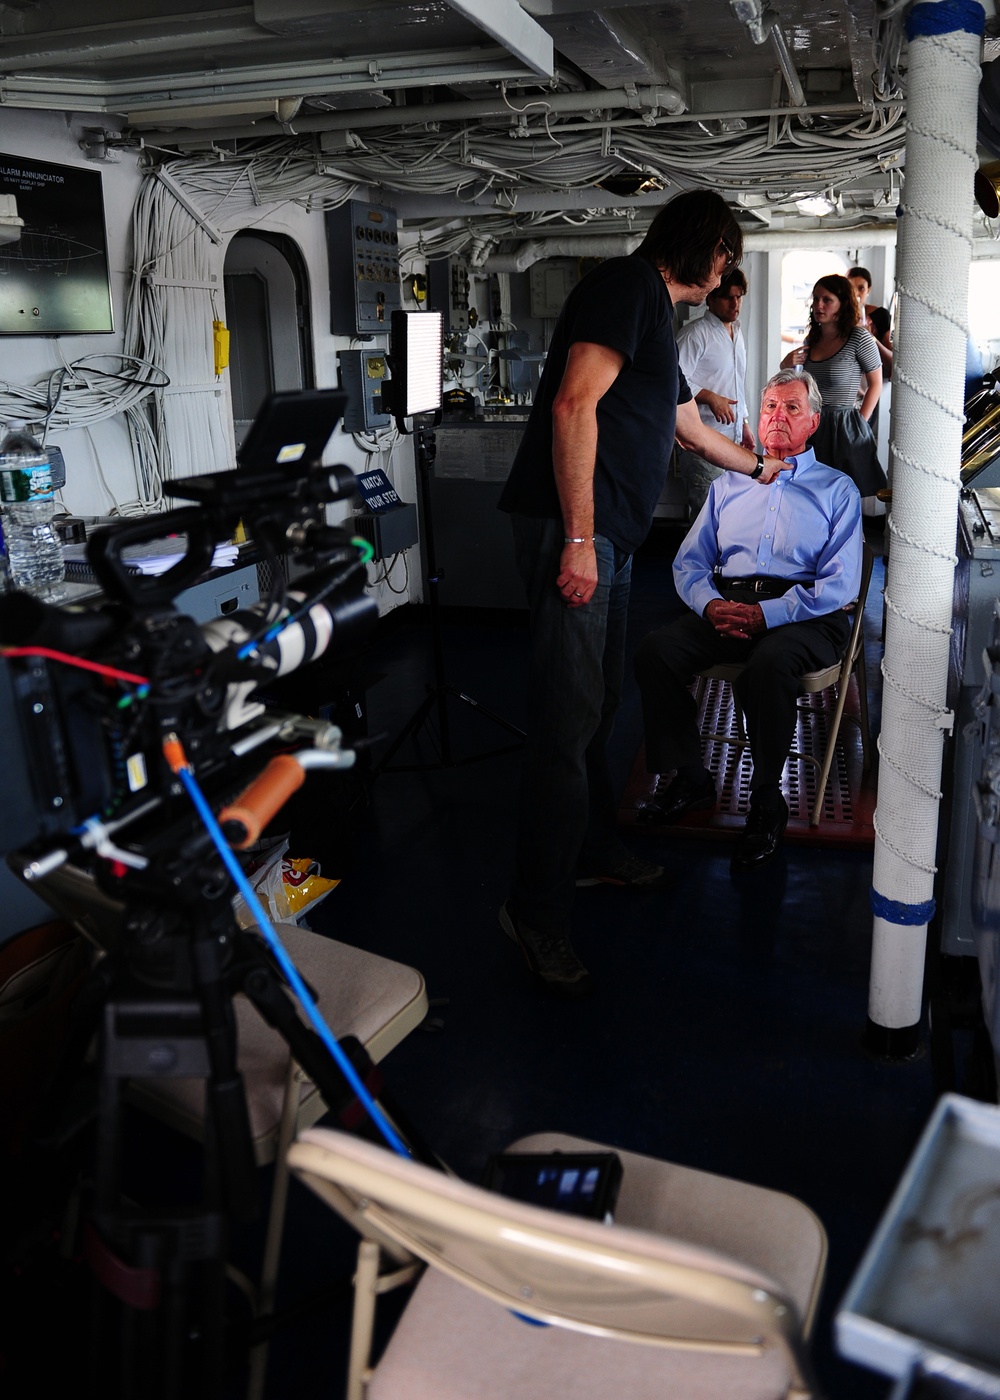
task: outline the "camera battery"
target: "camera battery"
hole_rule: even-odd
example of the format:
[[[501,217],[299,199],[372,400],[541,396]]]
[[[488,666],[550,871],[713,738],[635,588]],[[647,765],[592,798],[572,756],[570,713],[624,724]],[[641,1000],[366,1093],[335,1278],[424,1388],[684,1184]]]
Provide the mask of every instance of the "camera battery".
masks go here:
[[[367,511],[354,515],[352,523],[358,534],[370,543],[374,551],[374,559],[387,559],[418,543],[417,515],[416,506],[410,503],[400,502],[387,510],[376,512]]]

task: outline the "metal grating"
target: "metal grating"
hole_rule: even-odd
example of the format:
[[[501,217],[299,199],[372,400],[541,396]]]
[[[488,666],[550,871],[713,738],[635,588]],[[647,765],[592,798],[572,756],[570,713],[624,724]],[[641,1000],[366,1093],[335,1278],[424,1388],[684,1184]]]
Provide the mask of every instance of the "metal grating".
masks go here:
[[[748,810],[752,763],[748,749],[741,741],[736,707],[730,682],[710,678],[706,683],[699,712],[699,729],[702,734],[724,735],[728,738],[706,738],[703,742],[704,763],[715,778],[719,795],[717,814],[743,818]],[[789,806],[789,821],[808,825],[810,811],[816,795],[817,784],[836,696],[832,687],[822,693],[800,696],[793,748],[782,773],[782,789]],[[843,723],[824,799],[822,823],[852,825],[855,819],[848,772],[848,757],[843,744],[845,729]],[[849,701],[845,718],[849,720],[852,708]],[[803,756],[815,758],[812,764]]]
[[[256,566],[257,580],[260,597],[263,601],[269,597],[276,579],[280,577],[284,584],[287,584],[287,565],[284,556],[280,556],[271,560],[258,562]]]

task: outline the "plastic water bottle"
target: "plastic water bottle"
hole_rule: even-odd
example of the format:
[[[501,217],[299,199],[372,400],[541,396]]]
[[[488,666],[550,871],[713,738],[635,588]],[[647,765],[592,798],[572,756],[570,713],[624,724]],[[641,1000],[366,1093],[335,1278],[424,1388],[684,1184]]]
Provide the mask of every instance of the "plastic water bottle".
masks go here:
[[[10,422],[8,433],[0,445],[0,501],[2,505],[4,539],[14,586],[40,596],[52,596],[58,592],[65,570],[61,544],[53,526],[55,504],[49,456],[22,424]]]

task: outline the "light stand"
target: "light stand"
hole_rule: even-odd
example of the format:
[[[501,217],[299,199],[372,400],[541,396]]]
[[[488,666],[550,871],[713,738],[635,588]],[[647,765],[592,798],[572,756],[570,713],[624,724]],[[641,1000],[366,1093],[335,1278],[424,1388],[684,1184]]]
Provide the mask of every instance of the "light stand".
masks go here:
[[[426,697],[403,727],[373,771],[374,778],[387,771],[417,771],[458,766],[511,752],[523,746],[525,732],[446,680],[439,585],[444,573],[437,561],[434,537],[431,481],[436,451],[434,428],[440,420],[442,336],[440,313],[395,311],[392,318],[392,346],[388,359],[393,374],[383,390],[389,389],[392,409],[400,432],[413,434],[420,500],[424,571],[431,625],[434,681]],[[448,699],[456,700],[516,737],[517,742],[457,759],[452,752],[448,709]],[[392,759],[409,737],[417,733],[436,710],[440,755],[437,761],[388,767]],[[405,418],[411,418],[412,430],[406,429]]]

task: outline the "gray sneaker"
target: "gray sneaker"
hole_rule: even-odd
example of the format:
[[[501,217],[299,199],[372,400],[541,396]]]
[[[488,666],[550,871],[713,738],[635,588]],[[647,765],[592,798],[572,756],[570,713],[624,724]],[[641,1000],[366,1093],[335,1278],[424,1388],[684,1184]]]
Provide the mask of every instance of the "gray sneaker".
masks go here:
[[[583,869],[579,871],[575,882],[577,887],[595,886],[603,883],[644,890],[660,890],[670,887],[672,881],[661,866],[636,856],[626,851],[619,857],[613,859],[599,869]]]
[[[530,970],[556,995],[570,999],[581,999],[594,991],[594,979],[578,959],[566,935],[546,935],[532,928],[517,917],[507,900],[498,912],[501,929],[520,947]]]

